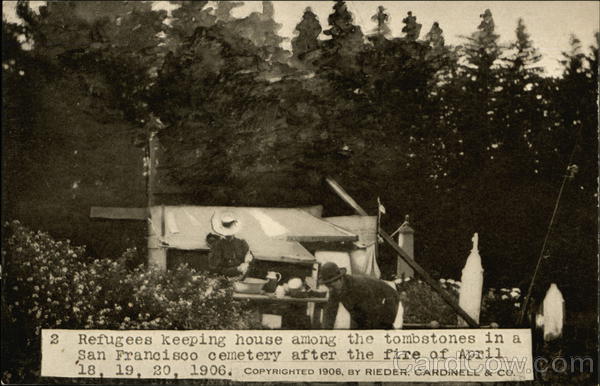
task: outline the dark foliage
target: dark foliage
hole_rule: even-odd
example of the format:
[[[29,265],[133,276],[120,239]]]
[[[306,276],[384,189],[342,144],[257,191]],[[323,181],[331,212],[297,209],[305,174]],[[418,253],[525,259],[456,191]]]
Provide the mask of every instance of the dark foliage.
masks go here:
[[[163,23],[167,13],[153,11],[148,3],[126,2],[106,6],[96,2],[51,2],[37,14],[28,11],[27,2],[18,3],[23,25],[3,24],[3,146],[3,201],[5,218],[14,218],[90,246],[94,251],[117,253],[135,239],[143,245],[143,224],[131,224],[127,232],[116,232],[110,224],[89,221],[89,206],[146,206],[142,158],[147,136],[157,130],[162,146],[158,203],[286,206],[324,204],[328,215],[349,214],[349,210],[327,188],[322,178],[333,175],[371,214],[377,209],[375,197],[380,196],[388,211],[382,220],[384,229],[393,230],[410,212],[416,233],[416,258],[435,275],[458,278],[468,252],[471,233],[480,232],[487,286],[519,286],[525,289],[537,259],[563,176],[569,174],[536,290],[554,280],[565,292],[569,309],[593,308],[589,296],[596,293],[597,180],[597,46],[586,52],[573,37],[571,51],[565,54],[563,75],[545,78],[536,64],[540,58],[522,20],[510,45],[501,46],[490,11],[483,11],[480,24],[461,47],[445,46],[441,27],[436,22],[424,37],[414,15],[405,16],[404,37],[394,38],[387,25],[389,17],[399,17],[374,6],[377,30],[365,38],[344,1],[336,1],[324,27],[308,9],[297,26],[298,35],[292,40],[293,54],[283,50],[271,3],[263,2],[263,10],[238,20],[230,14],[236,3],[220,1],[214,13],[202,2],[179,2],[170,25]],[[383,247],[381,266],[391,267],[396,257]],[[26,36],[33,49],[23,50],[20,35]],[[329,39],[317,39],[322,29]]]

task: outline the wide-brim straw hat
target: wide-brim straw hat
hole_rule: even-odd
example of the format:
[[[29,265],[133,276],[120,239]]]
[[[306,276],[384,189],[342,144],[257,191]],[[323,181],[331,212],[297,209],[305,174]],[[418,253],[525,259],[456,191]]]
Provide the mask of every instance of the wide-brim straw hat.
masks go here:
[[[240,231],[242,227],[242,224],[239,218],[234,212],[230,211],[218,211],[213,214],[211,220],[211,224],[214,231],[219,234],[225,236],[229,236],[234,235]]]

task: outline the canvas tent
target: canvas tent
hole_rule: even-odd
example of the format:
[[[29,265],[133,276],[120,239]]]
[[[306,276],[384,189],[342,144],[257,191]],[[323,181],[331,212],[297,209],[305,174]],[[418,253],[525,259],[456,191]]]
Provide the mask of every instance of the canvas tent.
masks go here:
[[[359,240],[358,236],[312,215],[306,210],[295,208],[226,207],[204,206],[155,206],[150,208],[150,232],[149,236],[150,262],[166,268],[166,249],[187,250],[207,250],[206,237],[208,233],[214,233],[211,224],[211,218],[217,212],[227,211],[234,213],[243,226],[236,236],[247,241],[255,258],[261,260],[296,263],[311,263],[315,261],[314,256],[299,242],[353,242]]]
[[[358,235],[358,241],[354,243],[354,247],[348,252],[350,264],[351,273],[358,273],[379,278],[381,274],[376,258],[375,248],[377,228],[377,216],[356,216],[349,216],[327,217],[322,219],[341,229],[354,234]]]

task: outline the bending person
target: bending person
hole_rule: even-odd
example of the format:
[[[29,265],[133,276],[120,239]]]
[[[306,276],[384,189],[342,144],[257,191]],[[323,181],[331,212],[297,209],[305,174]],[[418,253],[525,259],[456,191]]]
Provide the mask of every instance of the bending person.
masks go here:
[[[329,301],[325,307],[324,314],[324,329],[333,329],[340,301],[348,311],[352,320],[353,328],[360,329],[393,329],[399,306],[400,296],[396,290],[382,280],[360,275],[352,275],[346,274],[346,269],[338,267],[336,263],[328,262],[321,267],[319,282],[329,287]]]

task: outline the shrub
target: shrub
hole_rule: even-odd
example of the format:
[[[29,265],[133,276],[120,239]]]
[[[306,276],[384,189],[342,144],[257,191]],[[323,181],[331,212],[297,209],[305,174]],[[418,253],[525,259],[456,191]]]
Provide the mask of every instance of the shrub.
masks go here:
[[[166,272],[142,266],[128,269],[126,263],[136,250],[128,250],[118,259],[91,259],[85,256],[85,248],[72,246],[69,241],[57,241],[44,232],[33,232],[16,221],[5,225],[2,250],[7,262],[5,288],[2,311],[3,341],[2,347],[3,369],[3,382],[33,381],[39,376],[40,346],[40,329],[47,328],[87,329],[243,329],[260,328],[247,304],[233,300],[230,279],[195,271],[185,266]]]
[[[400,279],[395,281],[397,289],[400,292],[404,309],[404,323],[425,324],[435,321],[443,325],[455,325],[457,321],[457,315],[438,293],[433,290],[427,283],[415,279],[405,278],[404,280]],[[519,311],[521,294],[518,288],[509,289],[503,288],[498,291],[492,288],[483,295],[480,316],[480,324],[485,325],[493,322],[499,324],[500,327],[513,327]],[[458,303],[461,282],[450,279],[440,279],[440,284]]]

